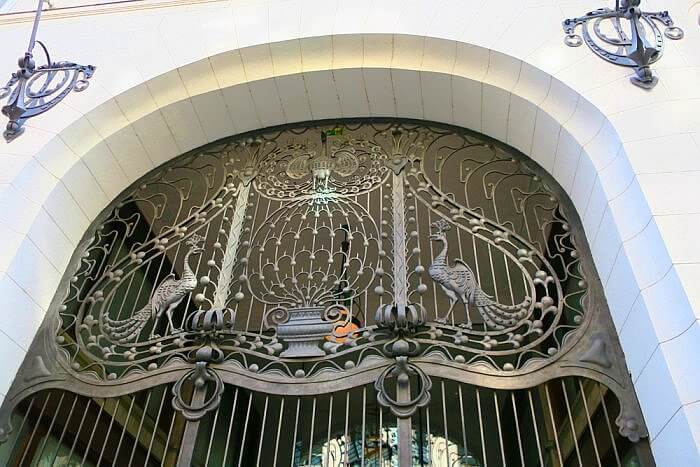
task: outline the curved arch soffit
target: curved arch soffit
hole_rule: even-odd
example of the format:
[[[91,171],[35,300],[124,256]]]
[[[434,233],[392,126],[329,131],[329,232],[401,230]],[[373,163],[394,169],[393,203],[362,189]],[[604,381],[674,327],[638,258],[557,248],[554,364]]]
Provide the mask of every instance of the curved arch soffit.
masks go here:
[[[272,126],[315,120],[362,117],[395,117],[430,121],[467,128],[506,143],[533,159],[556,179],[572,199],[589,235],[597,229],[600,217],[588,224],[585,216],[589,198],[597,195],[609,200],[620,194],[624,187],[606,187],[603,181],[594,186],[596,173],[624,154],[614,126],[592,104],[556,78],[518,59],[474,45],[427,37],[376,34],[370,35],[326,36],[259,45],[218,54],[176,69],[142,83],[99,105],[46,142],[13,180],[9,200],[28,199],[19,212],[8,204],[8,220],[18,232],[32,232],[39,212],[44,209],[74,245],[97,214],[126,187],[153,168],[185,152],[225,137]],[[401,42],[422,52],[418,58],[410,55],[404,60],[392,53],[392,44]],[[64,270],[72,251],[62,254],[46,254],[59,274]],[[31,293],[46,310],[55,289],[44,287]],[[20,252],[6,264],[31,262]],[[372,50],[371,56],[359,54],[358,50]]]

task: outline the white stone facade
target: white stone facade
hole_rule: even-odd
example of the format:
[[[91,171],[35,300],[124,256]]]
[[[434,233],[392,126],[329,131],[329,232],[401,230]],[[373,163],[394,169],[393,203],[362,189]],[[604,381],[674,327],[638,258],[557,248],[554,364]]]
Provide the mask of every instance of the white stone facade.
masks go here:
[[[384,0],[146,1],[47,12],[39,33],[54,57],[98,66],[87,92],[71,95],[53,111],[28,122],[26,134],[10,144],[0,142],[0,297],[0,397],[6,391],[54,295],[72,253],[91,221],[118,193],[154,167],[193,148],[235,133],[286,123],[339,117],[396,116],[443,122],[473,129],[514,146],[548,170],[570,195],[582,219],[643,410],[658,465],[700,465],[700,247],[696,237],[700,229],[700,32],[696,0],[647,1],[645,9],[668,9],[687,37],[677,42],[666,41],[665,57],[653,67],[661,80],[651,92],[640,89],[627,82],[631,71],[602,61],[584,47],[573,49],[564,46],[561,19],[584,13],[595,6],[588,0]],[[29,37],[31,14],[0,15],[0,79],[8,78]]]

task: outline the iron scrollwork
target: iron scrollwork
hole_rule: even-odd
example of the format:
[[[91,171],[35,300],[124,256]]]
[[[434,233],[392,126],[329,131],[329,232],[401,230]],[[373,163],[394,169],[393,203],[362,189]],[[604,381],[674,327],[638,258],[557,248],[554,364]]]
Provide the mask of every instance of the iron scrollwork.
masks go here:
[[[601,8],[580,17],[563,20],[563,27],[566,34],[565,44],[571,47],[578,47],[584,43],[599,57],[613,64],[635,68],[635,75],[630,78],[633,84],[646,89],[654,87],[658,81],[650,67],[662,57],[664,42],[664,37],[675,41],[683,38],[684,34],[682,29],[674,25],[668,11],[654,12],[645,12],[640,9],[641,0],[617,0],[614,8]],[[574,31],[580,25],[583,38]],[[662,24],[665,28],[663,35],[656,23]]]
[[[409,123],[347,123],[337,127],[321,126],[271,130],[214,144],[181,157],[153,172],[120,196],[102,215],[77,252],[57,302],[32,352],[41,357],[49,371],[31,377],[31,383],[17,382],[7,400],[15,400],[39,385],[78,382],[85,392],[140,388],[151,381],[173,382],[173,406],[194,422],[217,407],[223,384],[241,384],[272,392],[290,390],[312,393],[374,381],[378,401],[404,421],[429,402],[433,377],[445,377],[494,386],[529,387],[559,376],[578,375],[599,380],[626,400],[619,430],[633,439],[645,435],[641,418],[579,224],[561,192],[541,170],[509,150],[464,131]],[[606,360],[588,354],[591,336],[597,336],[606,349]]]
[[[51,60],[47,47],[41,42],[36,39],[38,27],[45,0],[39,0],[28,48],[24,55],[18,59],[19,70],[12,74],[10,79],[4,87],[0,87],[0,99],[7,98],[7,104],[2,107],[2,113],[10,119],[3,134],[7,142],[11,142],[24,132],[24,123],[29,119],[45,113],[59,103],[72,91],[83,92],[89,85],[89,80],[95,72],[95,67],[91,65],[81,65],[67,61],[55,62]],[[46,58],[46,64],[37,67],[34,55],[35,44],[40,46]]]

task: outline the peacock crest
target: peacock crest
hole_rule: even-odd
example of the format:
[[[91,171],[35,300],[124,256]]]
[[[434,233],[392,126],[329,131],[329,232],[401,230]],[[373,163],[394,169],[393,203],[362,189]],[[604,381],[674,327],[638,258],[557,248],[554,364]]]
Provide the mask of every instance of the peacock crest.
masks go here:
[[[137,340],[148,323],[153,322],[155,327],[155,323],[164,313],[168,321],[168,329],[171,334],[176,334],[182,331],[175,324],[173,320],[173,313],[189,293],[197,287],[197,279],[189,264],[189,258],[204,251],[201,245],[204,241],[204,237],[195,233],[186,239],[184,243],[188,248],[183,260],[183,273],[181,278],[177,279],[174,272],[169,274],[155,289],[146,305],[126,319],[112,319],[105,313],[102,317],[105,332],[115,343],[124,344]],[[152,332],[150,337],[156,337]]]
[[[472,322],[470,314],[470,307],[475,308],[482,318],[487,329],[502,330],[516,325],[528,315],[530,305],[532,301],[530,297],[526,297],[521,303],[513,305],[506,305],[499,303],[483,291],[474,272],[466,262],[461,259],[455,259],[453,264],[449,264],[448,253],[448,241],[445,233],[452,227],[444,218],[431,223],[431,227],[437,232],[430,236],[431,240],[444,244],[442,250],[434,259],[428,270],[430,276],[441,288],[451,303],[444,317],[438,318],[439,322],[446,323],[450,317],[457,302],[463,303],[466,319],[466,323],[462,326],[472,329]]]

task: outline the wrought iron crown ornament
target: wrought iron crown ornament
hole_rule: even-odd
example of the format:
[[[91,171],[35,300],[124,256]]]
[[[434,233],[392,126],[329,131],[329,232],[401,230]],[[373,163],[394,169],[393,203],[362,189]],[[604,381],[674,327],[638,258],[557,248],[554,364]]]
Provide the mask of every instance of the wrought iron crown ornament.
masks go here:
[[[88,81],[95,71],[95,67],[91,65],[81,65],[67,61],[53,62],[50,57],[46,46],[40,41],[36,40],[36,36],[43,7],[44,0],[39,0],[27,51],[18,60],[19,70],[13,74],[8,82],[4,87],[0,87],[0,99],[8,98],[6,105],[2,107],[2,113],[10,119],[3,134],[5,140],[9,142],[20,136],[24,131],[23,125],[27,119],[40,115],[51,109],[61,101],[72,91],[80,92],[86,89],[89,85]],[[34,58],[33,51],[37,43],[41,46],[46,58],[46,64],[37,67]]]
[[[614,9],[602,8],[590,12],[580,17],[563,20],[563,27],[566,34],[564,42],[571,47],[578,47],[585,41],[588,46],[596,55],[613,64],[635,68],[635,74],[630,79],[633,84],[646,89],[652,89],[659,80],[654,76],[650,66],[661,58],[664,45],[664,36],[673,40],[680,40],[684,35],[683,30],[674,25],[668,11],[654,12],[643,12],[640,7],[641,0],[617,0]],[[583,38],[575,32],[575,28],[581,24]],[[662,23],[666,28],[662,35],[657,24]],[[622,20],[626,20],[628,24],[624,24]]]

